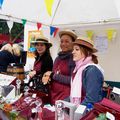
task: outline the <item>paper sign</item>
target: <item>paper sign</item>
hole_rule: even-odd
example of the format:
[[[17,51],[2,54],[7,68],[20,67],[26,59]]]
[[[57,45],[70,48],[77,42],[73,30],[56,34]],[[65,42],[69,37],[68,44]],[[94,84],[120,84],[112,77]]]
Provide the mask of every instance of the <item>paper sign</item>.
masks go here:
[[[99,53],[103,53],[107,51],[108,47],[108,40],[106,36],[97,36],[94,42],[95,42],[95,47],[98,51]]]

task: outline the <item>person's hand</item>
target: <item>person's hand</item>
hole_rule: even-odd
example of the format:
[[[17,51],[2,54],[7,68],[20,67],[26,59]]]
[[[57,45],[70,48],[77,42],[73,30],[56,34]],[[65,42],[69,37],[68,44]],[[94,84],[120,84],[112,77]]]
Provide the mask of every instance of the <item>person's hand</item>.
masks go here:
[[[36,71],[34,70],[30,72],[29,72],[28,76],[31,78],[36,75]]]
[[[52,72],[53,71],[48,71],[45,73],[44,74],[42,78],[42,81],[44,85],[48,83],[50,80],[50,76]]]

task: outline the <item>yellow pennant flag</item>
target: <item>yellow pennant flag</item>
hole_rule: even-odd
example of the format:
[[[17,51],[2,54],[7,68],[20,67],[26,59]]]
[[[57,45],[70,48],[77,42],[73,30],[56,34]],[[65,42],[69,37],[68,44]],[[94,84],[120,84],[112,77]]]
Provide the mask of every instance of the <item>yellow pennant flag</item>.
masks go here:
[[[93,37],[94,32],[91,30],[87,30],[86,33],[88,38],[92,39]]]
[[[46,8],[49,15],[51,16],[52,10],[52,8],[54,0],[45,0]]]
[[[116,35],[116,30],[114,29],[110,29],[106,30],[107,33],[107,37],[109,41],[112,41],[113,39]]]

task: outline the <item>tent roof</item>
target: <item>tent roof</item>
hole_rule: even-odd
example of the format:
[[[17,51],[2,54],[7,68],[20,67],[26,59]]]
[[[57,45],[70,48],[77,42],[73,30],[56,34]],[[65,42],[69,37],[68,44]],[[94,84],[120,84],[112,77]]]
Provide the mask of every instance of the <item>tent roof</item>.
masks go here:
[[[5,15],[11,16],[12,19],[25,19],[29,21],[38,22],[39,22],[46,25],[60,26],[63,25],[73,25],[77,24],[95,22],[111,20],[115,20],[120,18],[119,13],[117,7],[115,3],[116,0],[54,0],[54,3],[52,9],[52,16],[49,16],[47,12],[44,0],[4,0],[2,7],[2,8],[0,11],[0,17],[4,19],[8,19]]]

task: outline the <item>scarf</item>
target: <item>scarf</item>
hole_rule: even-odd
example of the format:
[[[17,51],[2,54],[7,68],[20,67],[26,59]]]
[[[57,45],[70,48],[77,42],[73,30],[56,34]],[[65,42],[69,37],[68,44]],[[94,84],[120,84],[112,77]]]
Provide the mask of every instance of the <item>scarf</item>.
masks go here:
[[[86,57],[88,58],[83,58],[80,60],[76,62],[76,67],[74,69],[73,73],[76,73],[72,81],[72,78],[71,81],[71,85],[70,100],[71,102],[77,105],[80,104],[81,100],[82,85],[82,74],[83,70],[87,67],[87,64],[92,64],[93,62],[92,61],[92,57]]]

